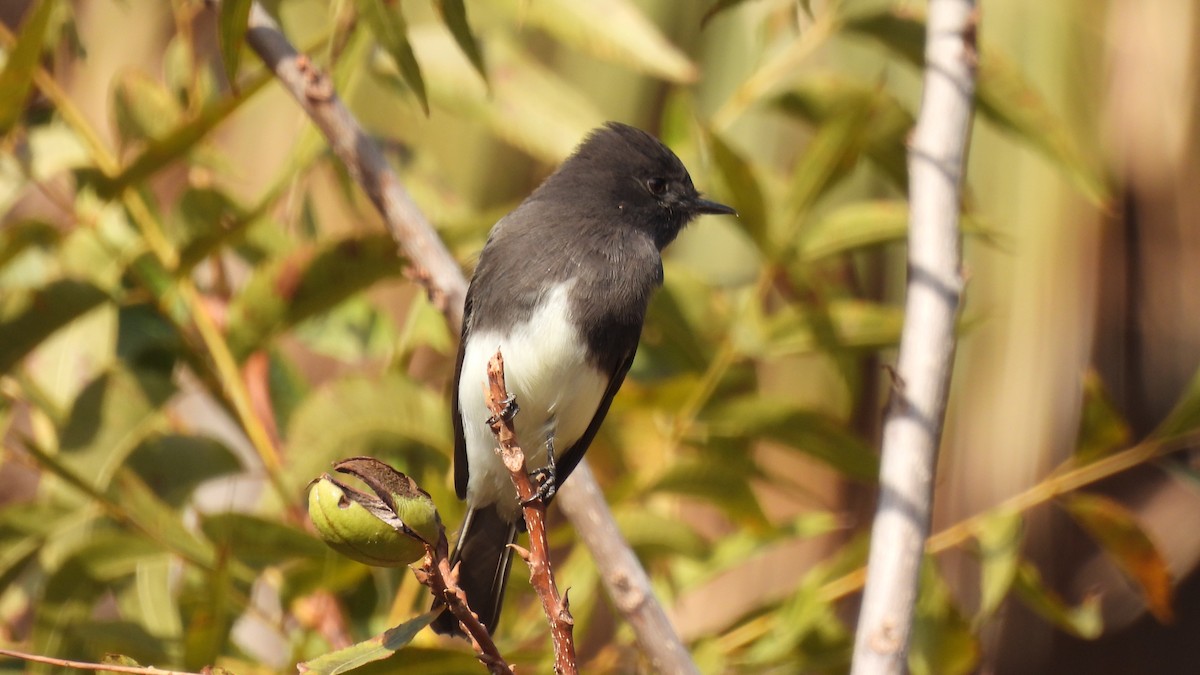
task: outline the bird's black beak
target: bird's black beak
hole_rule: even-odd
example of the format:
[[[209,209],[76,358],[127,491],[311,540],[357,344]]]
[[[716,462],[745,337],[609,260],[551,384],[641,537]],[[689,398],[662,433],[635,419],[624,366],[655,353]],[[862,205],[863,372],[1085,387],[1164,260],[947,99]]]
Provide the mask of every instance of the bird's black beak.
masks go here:
[[[738,216],[737,211],[731,207],[715,202],[697,197],[692,201],[691,210],[695,213],[700,214],[729,215]]]

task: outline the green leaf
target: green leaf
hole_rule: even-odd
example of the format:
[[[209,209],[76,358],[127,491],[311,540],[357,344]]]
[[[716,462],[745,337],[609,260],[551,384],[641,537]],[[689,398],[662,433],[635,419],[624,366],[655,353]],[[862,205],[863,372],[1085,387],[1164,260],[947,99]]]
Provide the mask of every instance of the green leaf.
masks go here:
[[[1011,589],[1016,579],[1020,560],[1019,554],[1023,535],[1023,518],[1018,511],[998,510],[988,514],[975,529],[974,534],[977,542],[981,568],[979,621],[989,618],[998,608]]]
[[[543,0],[534,3],[507,0],[494,4],[513,18],[545,30],[569,48],[582,50],[598,58],[620,64],[668,81],[683,83],[696,81],[698,75],[697,68],[682,51],[669,42],[638,6],[628,0],[593,0],[589,2],[575,2],[571,0]]]
[[[1198,369],[1189,382],[1177,402],[1164,420],[1154,431],[1152,435],[1156,438],[1167,439],[1193,431],[1200,427],[1200,369]]]
[[[200,436],[167,435],[151,438],[139,446],[127,459],[126,465],[140,477],[159,499],[174,508],[181,508],[200,484],[214,478],[235,473],[242,468],[241,463],[229,448],[217,440]]]
[[[902,308],[856,300],[836,300],[823,307],[815,307],[802,310],[796,307],[788,307],[768,317],[755,317],[733,328],[738,350],[747,355],[770,358],[809,353],[822,350],[875,350],[894,346],[898,344],[904,318]]]
[[[648,489],[693,497],[709,502],[723,509],[735,520],[748,521],[757,526],[765,526],[768,521],[749,483],[751,477],[742,472],[710,461],[696,462],[677,462],[654,482]]]
[[[878,459],[872,448],[841,425],[822,413],[801,409],[784,401],[753,396],[746,396],[719,404],[705,411],[702,418],[705,435],[726,438],[769,439],[808,455],[828,465],[848,477],[865,482],[874,482],[878,474]]]
[[[869,144],[871,122],[874,112],[871,106],[847,103],[837,107],[836,112],[818,127],[814,136],[795,166],[789,186],[785,216],[772,234],[772,246],[770,250],[779,259],[788,260],[795,246],[797,232],[806,220],[813,207],[829,190],[854,169]]]
[[[873,246],[906,241],[908,232],[908,204],[903,201],[865,201],[855,202],[839,208],[810,224],[801,231],[798,247],[798,256],[807,263],[827,257]],[[961,222],[963,234],[975,236],[993,245],[1001,245],[1005,239],[999,232],[985,226],[970,214],[963,214]]]
[[[218,40],[226,77],[232,87],[237,88],[237,76],[243,42],[247,30],[249,17],[254,0],[224,0],[219,4],[218,17]]]
[[[113,475],[138,445],[163,427],[162,406],[175,391],[169,377],[151,372],[136,372],[117,368],[93,380],[77,397],[66,422],[59,432],[59,460],[92,489],[104,491]]]
[[[590,100],[560,75],[523,52],[502,34],[490,37],[488,56],[490,69],[495,73],[504,75],[492,78],[490,92],[449,35],[428,25],[412,28],[410,38],[420,53],[427,56],[423,67],[428,76],[429,97],[441,107],[483,125],[497,138],[548,163],[558,164],[576,147],[585,134],[604,122],[605,117]],[[391,62],[372,60],[373,72],[386,84],[394,85],[402,78]]]
[[[62,278],[32,293],[11,293],[0,305],[3,310],[0,320],[0,374],[7,373],[44,340],[79,317],[97,307],[109,299],[107,294],[89,282]]]
[[[0,73],[0,137],[5,136],[19,121],[32,85],[33,77],[38,67],[50,19],[56,4],[55,0],[43,0],[35,3],[26,10],[26,16],[16,41],[9,52],[4,68]]]
[[[467,17],[465,5],[463,0],[435,0],[435,5],[443,21],[461,50],[468,58],[475,69],[486,83],[488,77],[483,55],[476,37],[471,30]]]
[[[305,531],[277,522],[242,513],[227,512],[201,516],[201,528],[210,541],[219,547],[226,549],[232,556],[251,568],[258,570],[300,559],[321,558],[325,552],[323,544]]]
[[[150,142],[142,152],[131,161],[115,176],[107,176],[93,170],[79,172],[80,181],[93,184],[101,199],[113,199],[130,186],[141,185],[153,175],[170,164],[184,158],[209,132],[235,112],[247,101],[272,81],[272,73],[265,72],[255,77],[244,87],[234,94],[222,98],[201,110],[197,116],[182,123],[163,138]]]
[[[1013,64],[985,44],[980,48],[975,97],[978,113],[998,127],[1012,133],[1059,167],[1093,203],[1102,204],[1110,200],[1110,191],[1094,160],[1083,155],[1068,126],[1052,112],[1042,97]],[[925,16],[911,7],[900,10],[885,10],[865,13],[847,20],[844,26],[846,32],[872,38],[917,67],[923,67],[924,57]]]
[[[24,253],[33,249],[49,251],[54,249],[60,242],[62,237],[58,229],[53,225],[47,222],[39,220],[22,220],[7,224],[0,232],[0,268],[4,267]]]
[[[389,658],[408,645],[419,632],[431,624],[440,613],[440,608],[423,614],[392,628],[377,636],[349,647],[332,652],[312,660],[298,664],[297,668],[300,673],[312,673],[316,675],[335,675],[348,672],[366,664]]]
[[[126,468],[116,474],[108,496],[123,512],[123,517],[136,526],[142,536],[151,541],[163,551],[178,555],[193,564],[205,569],[212,569],[217,563],[217,551],[211,543],[199,537],[185,526],[182,519],[182,513],[159,499],[136,474]],[[254,578],[253,574],[243,568],[237,571],[240,578],[248,582]]]
[[[112,97],[113,115],[119,136],[124,143],[165,139],[179,124],[183,114],[179,104],[169,91],[159,82],[138,71],[131,71],[121,75],[113,88]]]
[[[837,119],[845,117],[851,111],[860,116],[861,149],[866,156],[900,192],[907,192],[907,137],[915,122],[912,114],[886,89],[879,85],[871,86],[840,76],[810,77],[793,87],[773,101],[774,106],[786,113],[815,126],[822,127]]]
[[[710,131],[707,135],[708,143],[713,155],[713,159],[721,175],[730,195],[728,202],[737,209],[739,226],[745,229],[761,250],[768,250],[768,212],[760,183],[750,162],[740,155],[718,134]]]
[[[1075,459],[1081,465],[1094,461],[1130,444],[1132,435],[1130,429],[1108,394],[1097,372],[1090,368],[1083,376],[1082,406],[1075,452]]]
[[[706,27],[711,20],[718,14],[742,4],[745,0],[716,0],[709,8],[702,17],[700,24],[702,29]]]
[[[447,402],[441,394],[427,390],[400,374],[390,372],[381,378],[352,377],[335,381],[311,394],[294,412],[287,436],[292,454],[286,470],[290,485],[299,495],[304,485],[329,468],[334,461],[349,456],[375,456],[399,468],[422,483],[442,482],[449,463],[444,450],[451,446],[450,425]]]
[[[1014,589],[1024,604],[1055,625],[1071,634],[1084,639],[1095,639],[1103,632],[1103,626],[1098,595],[1090,595],[1077,607],[1070,607],[1055,593],[1045,586],[1037,569],[1032,563],[1025,561],[1020,563],[1014,585]]]
[[[638,553],[639,557],[646,559],[656,555],[698,558],[704,555],[708,549],[703,539],[692,529],[675,518],[665,516],[643,509],[622,510],[615,515],[618,526],[625,539]]]
[[[387,235],[371,235],[340,240],[319,248],[303,248],[258,269],[241,293],[234,299],[229,308],[230,346],[237,357],[243,358],[256,350],[265,348],[271,338],[304,320],[325,311],[382,279],[400,274],[404,266],[397,253],[394,241]]]
[[[1141,588],[1148,609],[1163,624],[1171,623],[1174,617],[1171,602],[1172,583],[1169,567],[1158,548],[1127,509],[1116,501],[1099,495],[1084,493],[1073,493],[1062,498],[1061,502],[1068,512],[1092,537],[1105,551],[1128,577]]]
[[[405,82],[417,98],[425,114],[429,115],[429,107],[424,78],[407,35],[407,25],[402,13],[400,3],[386,3],[382,0],[358,0],[359,11],[378,43],[390,56],[398,68]]]
[[[978,640],[954,603],[950,590],[939,574],[931,559],[926,559],[921,571],[920,593],[916,602],[908,662],[909,669],[912,675],[965,675],[974,671],[979,662],[980,650]]]

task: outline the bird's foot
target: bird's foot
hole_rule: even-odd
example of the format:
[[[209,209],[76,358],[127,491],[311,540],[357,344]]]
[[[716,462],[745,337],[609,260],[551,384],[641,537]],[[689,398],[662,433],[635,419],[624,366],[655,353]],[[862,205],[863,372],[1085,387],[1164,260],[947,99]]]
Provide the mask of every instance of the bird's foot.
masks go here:
[[[501,421],[506,423],[511,422],[520,411],[519,405],[517,403],[515,395],[509,394],[501,403],[501,410],[499,415],[494,415],[488,418],[487,423],[490,426],[494,426]]]
[[[527,506],[536,501],[547,503],[557,493],[557,480],[553,438],[546,441],[547,462],[545,466],[530,472],[529,476],[536,485],[535,493],[531,498],[522,501],[522,506]]]

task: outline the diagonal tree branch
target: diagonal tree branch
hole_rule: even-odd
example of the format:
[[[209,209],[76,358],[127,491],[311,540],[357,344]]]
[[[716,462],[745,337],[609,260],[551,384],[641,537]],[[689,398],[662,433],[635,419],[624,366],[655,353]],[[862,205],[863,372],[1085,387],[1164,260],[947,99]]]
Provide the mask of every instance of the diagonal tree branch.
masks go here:
[[[374,142],[370,139],[337,95],[328,76],[291,45],[269,14],[256,1],[251,10],[246,38],[248,45],[273,72],[325,136],[334,151],[382,214],[387,227],[413,265],[421,269],[418,278],[455,332],[461,329],[467,282],[456,262],[429,222],[416,206]],[[607,591],[618,611],[636,630],[638,645],[656,672],[697,673],[697,669],[653,593],[648,575],[620,534],[614,517],[584,460],[558,492],[559,506],[579,531],[597,565]]]
[[[880,498],[873,526],[866,585],[856,636],[852,673],[859,675],[905,672],[921,560],[930,526],[933,481],[956,345],[955,324],[963,286],[960,270],[960,194],[971,120],[977,58],[976,43],[977,12],[975,0],[930,0],[928,10],[923,99],[909,150],[910,200],[907,295],[896,377],[883,431]]]

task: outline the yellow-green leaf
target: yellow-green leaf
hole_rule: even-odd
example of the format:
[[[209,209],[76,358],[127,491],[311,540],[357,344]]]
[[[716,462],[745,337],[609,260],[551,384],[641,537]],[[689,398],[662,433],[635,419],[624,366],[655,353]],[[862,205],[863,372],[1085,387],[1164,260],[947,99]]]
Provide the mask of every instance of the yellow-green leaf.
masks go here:
[[[1169,569],[1158,548],[1128,510],[1116,501],[1099,495],[1084,493],[1074,493],[1063,498],[1062,502],[1068,512],[1110,556],[1124,573],[1141,588],[1148,609],[1160,622],[1167,623],[1173,620],[1171,601],[1172,582]]]
[[[4,68],[0,73],[0,137],[6,135],[19,120],[32,84],[33,76],[38,67],[50,18],[56,4],[55,0],[42,0],[29,7],[15,44],[9,52]]]
[[[996,611],[1013,586],[1018,572],[1020,548],[1023,536],[1023,519],[1019,511],[999,510],[987,515],[975,529],[981,573],[979,619],[986,619]]]
[[[484,57],[476,37],[470,28],[463,0],[435,0],[435,5],[444,23],[458,45],[482,78],[487,82],[488,78]]]
[[[387,235],[373,235],[336,241],[319,249],[304,248],[261,267],[229,307],[230,326],[229,343],[235,354],[242,357],[257,349],[263,348],[272,337],[305,319],[327,310],[382,279],[400,274],[404,267],[403,260],[397,255],[395,242]]]
[[[387,3],[382,0],[358,0],[359,11],[379,44],[395,63],[406,84],[415,95],[424,113],[429,115],[429,106],[425,83],[421,69],[408,38],[408,28],[399,2]]]
[[[674,82],[691,82],[697,79],[697,68],[683,52],[669,42],[638,6],[628,0],[592,0],[585,2],[570,0],[540,0],[536,2],[521,2],[517,0],[506,0],[495,4],[517,19],[544,30],[569,47],[583,50],[599,58],[631,67],[648,74]]]
[[[224,0],[219,4],[218,23],[218,39],[226,76],[232,87],[237,87],[237,75],[243,41],[247,30],[248,22],[253,0]]]
[[[1017,596],[1028,607],[1057,626],[1072,634],[1084,639],[1094,639],[1100,635],[1103,629],[1098,595],[1090,595],[1078,606],[1072,607],[1053,591],[1046,587],[1037,568],[1031,562],[1025,561],[1019,564],[1013,588]]]

